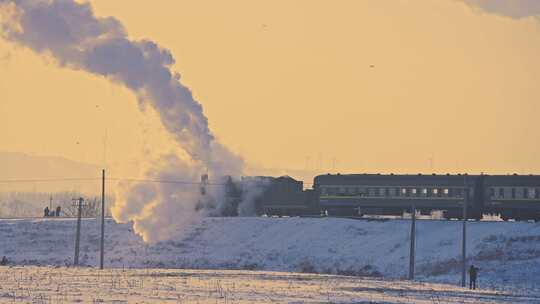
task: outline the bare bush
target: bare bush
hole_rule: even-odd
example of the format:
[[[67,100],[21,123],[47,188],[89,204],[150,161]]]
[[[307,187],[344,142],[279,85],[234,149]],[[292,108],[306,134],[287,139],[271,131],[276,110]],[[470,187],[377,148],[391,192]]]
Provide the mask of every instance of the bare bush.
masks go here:
[[[315,266],[309,259],[305,258],[297,265],[297,271],[301,273],[317,273],[316,267]]]

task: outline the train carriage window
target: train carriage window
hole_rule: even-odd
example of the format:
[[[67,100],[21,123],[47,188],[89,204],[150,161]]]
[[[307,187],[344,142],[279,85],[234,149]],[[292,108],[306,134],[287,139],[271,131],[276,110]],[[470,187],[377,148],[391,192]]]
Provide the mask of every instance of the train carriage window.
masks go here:
[[[401,194],[402,196],[406,196],[407,194],[407,189],[405,188],[401,188]]]
[[[493,198],[495,197],[495,188],[491,188],[489,189],[490,191],[490,197]]]
[[[529,188],[528,191],[528,198],[533,199],[535,198],[535,189],[533,188]]]
[[[412,190],[412,194],[415,195],[417,194],[417,189],[416,188],[412,188],[414,189],[410,189]]]
[[[535,198],[535,189],[533,188],[527,188],[527,198],[531,199]]]
[[[427,196],[428,192],[428,189],[427,188],[423,188],[421,193],[422,193],[423,196]]]
[[[448,193],[447,193],[449,197],[453,197],[454,192],[452,188],[449,188],[448,191]]]
[[[527,188],[523,188],[523,198],[529,198],[529,189]]]
[[[446,187],[443,191],[444,195],[447,196],[449,195],[449,189],[447,188]]]
[[[369,188],[363,188],[362,192],[363,190],[363,196],[369,196]]]
[[[504,188],[499,188],[499,196],[500,198],[504,198],[505,197]]]
[[[433,188],[435,189],[432,189],[432,193],[435,195],[438,195],[439,192],[437,188]]]
[[[513,188],[511,190],[511,198],[515,199],[516,197],[516,190],[517,189]]]

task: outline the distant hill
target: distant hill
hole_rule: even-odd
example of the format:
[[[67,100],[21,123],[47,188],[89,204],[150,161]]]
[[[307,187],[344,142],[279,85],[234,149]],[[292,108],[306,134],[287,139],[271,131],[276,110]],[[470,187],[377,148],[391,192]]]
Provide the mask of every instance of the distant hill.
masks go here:
[[[39,180],[69,178],[99,178],[100,174],[100,169],[95,165],[79,162],[56,156],[39,156],[16,152],[0,152],[0,180],[38,179]],[[98,187],[98,183],[94,181],[86,182],[76,181],[78,182],[68,181],[42,182],[37,182],[18,183],[10,183],[0,182],[0,192],[21,191],[37,191],[41,192],[72,191],[94,192]]]

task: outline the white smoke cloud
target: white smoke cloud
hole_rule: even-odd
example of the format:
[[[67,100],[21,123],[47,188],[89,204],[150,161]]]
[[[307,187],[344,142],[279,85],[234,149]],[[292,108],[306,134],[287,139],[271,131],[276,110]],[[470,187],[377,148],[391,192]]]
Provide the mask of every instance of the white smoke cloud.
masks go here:
[[[158,113],[161,123],[188,157],[181,157],[179,152],[166,155],[147,165],[145,178],[183,180],[197,183],[201,174],[207,172],[213,177],[242,174],[243,161],[216,141],[210,130],[202,107],[193,97],[191,91],[180,82],[180,75],[170,70],[175,61],[171,53],[150,40],[131,40],[122,24],[117,19],[96,17],[88,3],[79,3],[73,0],[0,0],[0,27],[2,38],[28,48],[38,53],[51,57],[62,67],[83,71],[105,77],[132,90],[138,98],[141,108],[151,107]],[[123,186],[113,212],[115,219],[122,222],[133,221],[135,229],[146,241],[153,242],[170,238],[180,229],[205,213],[196,208],[202,199],[198,186],[191,185],[139,183]],[[217,190],[208,195],[219,195]]]
[[[490,13],[509,17],[517,19],[529,17],[540,17],[540,0],[458,0],[463,2],[476,9],[480,9]]]
[[[238,206],[238,216],[252,216],[257,214],[257,210],[256,201],[267,189],[271,183],[271,180],[261,177],[256,177],[244,180],[242,184],[242,198]]]

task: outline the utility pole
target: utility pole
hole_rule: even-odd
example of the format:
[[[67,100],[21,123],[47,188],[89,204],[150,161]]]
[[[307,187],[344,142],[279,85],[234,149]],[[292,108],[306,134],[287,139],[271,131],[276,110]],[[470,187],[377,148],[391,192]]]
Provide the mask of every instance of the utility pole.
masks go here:
[[[468,201],[469,191],[467,184],[467,177],[468,176],[464,175],[464,189],[463,212],[463,216],[462,239],[462,278],[461,283],[462,287],[466,287],[466,273],[467,269],[466,264],[466,247],[467,229],[466,231],[467,225],[467,205]]]
[[[100,251],[100,269],[103,269],[104,265],[104,234],[105,214],[105,169],[103,169],[102,172],[102,195],[101,204],[101,230]]]
[[[79,265],[79,254],[80,240],[81,220],[82,206],[84,199],[81,197],[77,199],[73,199],[75,204],[77,204],[78,210],[77,222],[76,235],[75,248],[74,261],[74,265],[77,266]]]
[[[410,244],[410,251],[409,272],[409,280],[414,280],[415,257],[415,239],[416,229],[415,225],[416,219],[416,209],[414,203],[411,208],[411,213],[412,219],[411,223]]]

